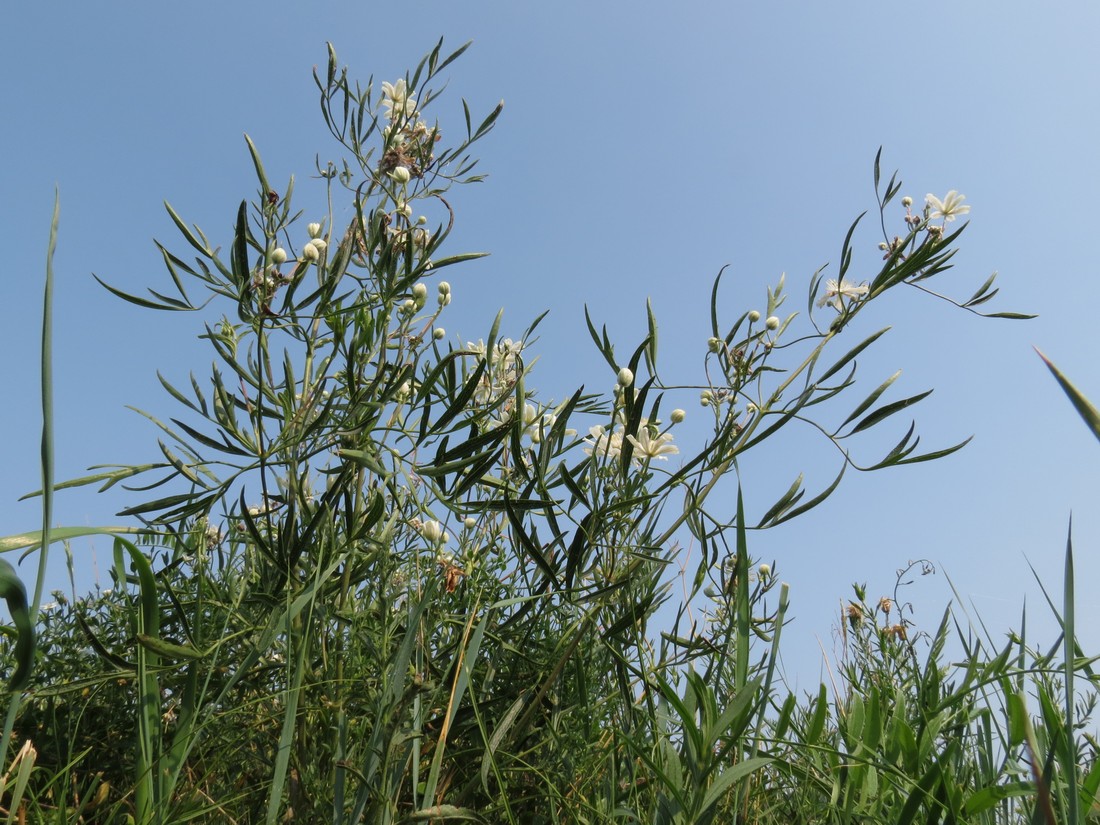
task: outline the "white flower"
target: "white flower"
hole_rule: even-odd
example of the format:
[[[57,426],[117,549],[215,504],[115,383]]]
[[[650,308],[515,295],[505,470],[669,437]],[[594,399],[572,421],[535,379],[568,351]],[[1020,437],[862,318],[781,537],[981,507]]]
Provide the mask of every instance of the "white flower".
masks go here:
[[[817,302],[817,307],[822,307],[829,302],[838,312],[843,310],[844,306],[842,298],[856,300],[868,293],[869,289],[868,285],[864,284],[857,286],[842,278],[839,282],[833,279],[827,280],[825,291]]]
[[[421,535],[429,542],[434,544],[440,542],[444,535],[444,532],[439,522],[434,520],[423,523],[420,528]]]
[[[926,194],[926,205],[930,210],[929,219],[943,218],[945,222],[951,221],[960,215],[968,214],[971,206],[961,204],[965,197],[954,190],[950,190],[942,201],[932,194]]]
[[[598,425],[590,428],[589,435],[584,442],[589,445],[583,449],[587,455],[596,455],[613,459],[620,455],[622,444],[622,431],[607,432],[605,427]]]
[[[407,117],[412,116],[416,108],[416,100],[408,96],[407,84],[403,77],[394,84],[383,82],[382,87],[383,96],[382,104],[386,111],[386,116],[392,121],[401,116]]]
[[[673,436],[669,433],[663,433],[656,436],[651,436],[649,428],[643,420],[638,430],[638,436],[626,436],[635,449],[633,456],[638,461],[656,458],[667,461],[667,456],[680,453],[678,447],[672,444]]]

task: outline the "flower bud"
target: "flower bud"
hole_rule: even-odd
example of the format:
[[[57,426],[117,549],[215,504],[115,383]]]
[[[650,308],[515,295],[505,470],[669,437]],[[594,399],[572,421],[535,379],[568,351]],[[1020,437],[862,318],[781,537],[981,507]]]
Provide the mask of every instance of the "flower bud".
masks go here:
[[[907,209],[911,207],[913,203],[913,199],[909,196],[904,196],[902,199],[902,205]]]
[[[282,247],[276,247],[271,254],[271,261],[277,265],[284,263],[287,259],[287,253]]]
[[[427,286],[422,283],[416,283],[412,289],[412,295],[414,299],[418,304],[423,305],[423,303],[426,299],[427,295]]]
[[[617,382],[619,386],[624,387],[630,386],[634,381],[634,376],[631,370],[626,367],[622,367],[618,373],[617,378]]]
[[[769,316],[765,322],[765,326],[770,330],[774,330],[778,329],[781,323],[779,318],[775,316]]]
[[[438,290],[441,295],[450,294],[451,292],[451,285],[446,281],[441,281],[438,286]]]
[[[771,573],[771,566],[766,563],[761,563],[758,568],[758,573],[761,580],[766,579],[770,577]]]
[[[671,411],[670,419],[673,424],[678,424],[683,422],[686,417],[686,412],[682,409],[678,408]]]
[[[308,242],[317,248],[318,252],[324,252],[327,248],[327,242],[320,238],[315,238]]]
[[[718,353],[722,347],[722,339],[715,337],[710,337],[708,340],[708,350],[712,353]]]
[[[467,517],[464,521],[464,526],[468,529],[474,529],[477,524],[477,520],[473,517]]]
[[[411,178],[411,175],[407,167],[403,166],[396,166],[389,174],[394,181],[400,184],[405,184],[409,182]]]
[[[321,235],[322,224],[318,222],[312,222],[307,225],[307,231],[311,239],[316,239]]]
[[[311,241],[305,245],[302,250],[302,258],[307,261],[315,261],[319,259],[320,255],[320,250],[315,246],[313,241]]]
[[[439,522],[434,520],[423,523],[420,528],[420,533],[428,542],[433,543],[439,542],[445,534]]]
[[[417,225],[422,226],[427,224],[428,220],[425,215],[418,216],[416,221]]]
[[[445,337],[446,333],[444,328],[438,327],[433,330],[433,339],[437,341],[441,340]]]
[[[713,401],[713,394],[711,390],[702,390],[700,398],[700,404],[705,407],[710,406]]]
[[[761,315],[759,311],[753,310],[748,313],[748,318],[750,323],[754,323],[760,320]]]

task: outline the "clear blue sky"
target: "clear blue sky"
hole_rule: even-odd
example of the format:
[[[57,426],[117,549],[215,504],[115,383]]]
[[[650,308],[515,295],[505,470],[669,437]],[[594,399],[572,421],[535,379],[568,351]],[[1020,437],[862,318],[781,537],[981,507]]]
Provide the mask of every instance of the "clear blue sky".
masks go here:
[[[932,630],[949,595],[945,571],[996,634],[1016,624],[1025,595],[1033,618],[1045,613],[1027,559],[1058,593],[1068,518],[1073,512],[1080,593],[1093,594],[1100,572],[1099,448],[1030,348],[1037,344],[1094,398],[1100,399],[1094,328],[1100,285],[1092,245],[1100,170],[1097,151],[1100,9],[1095,3],[970,2],[929,7],[883,2],[665,3],[419,3],[409,7],[363,3],[203,2],[180,4],[18,4],[4,10],[7,41],[1,53],[0,225],[5,253],[0,298],[7,319],[0,332],[7,392],[0,414],[0,535],[38,527],[37,503],[15,500],[38,485],[38,331],[43,265],[55,183],[62,197],[56,309],[57,478],[81,476],[89,465],[157,460],[156,431],[125,404],[168,416],[173,409],[154,372],[179,382],[209,367],[196,315],[157,315],[122,303],[97,286],[90,273],[134,293],[168,283],[152,238],[182,250],[162,200],[214,237],[228,239],[237,204],[256,188],[242,133],[251,134],[274,181],[297,175],[300,203],[321,209],[321,188],[308,192],[313,159],[339,156],[320,119],[310,68],[325,61],[327,39],[355,77],[395,80],[443,35],[449,45],[475,44],[450,70],[450,102],[466,97],[475,113],[507,101],[497,129],[479,148],[488,182],[453,193],[460,222],[450,249],[491,251],[492,257],[448,273],[456,294],[447,330],[463,340],[483,337],[497,308],[506,307],[505,334],[518,334],[545,308],[534,385],[558,399],[580,384],[609,388],[612,381],[583,330],[584,303],[626,349],[641,339],[647,295],[658,309],[665,371],[700,380],[709,287],[719,267],[730,266],[724,300],[729,316],[762,304],[765,287],[786,271],[793,309],[803,308],[810,273],[836,258],[850,221],[874,205],[870,165],[881,144],[886,172],[898,168],[907,195],[963,191],[972,210],[955,268],[938,286],[964,299],[995,269],[1002,292],[994,308],[1040,313],[1034,322],[985,321],[909,290],[860,316],[864,334],[889,323],[895,328],[859,366],[866,391],[902,368],[895,398],[936,387],[915,412],[923,445],[943,446],[974,434],[970,447],[945,461],[847,479],[827,506],[753,540],[751,551],[770,560],[792,588],[794,623],[785,633],[791,670],[813,672],[852,581],[868,581],[872,595],[886,592],[908,558],[928,557],[942,573],[909,589],[921,627]],[[836,472],[831,453],[807,437],[775,441],[743,469],[750,502],[765,507],[803,469],[812,488]],[[56,521],[68,525],[114,523],[125,497],[62,493]],[[84,540],[73,547],[82,581],[106,580],[107,546]],[[870,276],[881,261],[870,226],[858,239],[854,275]],[[1100,624],[1100,606],[1085,596],[1081,623]],[[701,418],[695,392],[675,402]]]

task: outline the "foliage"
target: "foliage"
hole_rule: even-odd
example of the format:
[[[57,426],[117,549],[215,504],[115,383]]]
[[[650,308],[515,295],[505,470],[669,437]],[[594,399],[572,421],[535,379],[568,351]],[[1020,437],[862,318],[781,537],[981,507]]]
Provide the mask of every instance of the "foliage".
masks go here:
[[[258,196],[240,204],[224,251],[167,206],[190,251],[185,257],[157,244],[176,292],[135,296],[104,286],[140,308],[222,314],[202,327],[217,362],[207,380],[160,381],[179,408],[172,418],[142,412],[160,431],[158,460],[144,465],[99,467],[93,475],[54,486],[45,461],[43,495],[78,484],[125,485],[138,499],[121,513],[141,526],[114,530],[113,587],[78,600],[59,596],[38,615],[37,660],[26,691],[13,679],[8,724],[36,753],[9,763],[22,784],[7,805],[44,822],[655,822],[1009,822],[1043,814],[1083,822],[1100,778],[1086,724],[1093,707],[1091,664],[1072,647],[1072,587],[1067,585],[1064,658],[1031,650],[1021,635],[999,650],[946,618],[924,646],[896,599],[871,607],[861,586],[844,619],[848,653],[832,696],[784,694],[776,670],[788,596],[769,566],[751,563],[747,535],[805,514],[836,490],[847,468],[870,471],[944,457],[962,444],[918,454],[914,427],[876,460],[855,459],[851,444],[928,394],[884,401],[896,374],[844,409],[860,357],[885,328],[836,353],[834,340],[883,293],[905,285],[922,290],[952,264],[962,197],[929,198],[922,213],[903,198],[905,232],[891,239],[885,221],[902,184],[874,173],[886,253],[879,273],[867,284],[848,281],[858,220],[847,231],[836,280],[813,275],[806,316],[779,314],[787,298],[784,278],[767,290],[766,305],[726,321],[714,280],[705,386],[691,388],[707,411],[708,435],[693,448],[682,408],[664,412],[685,388],[660,373],[656,316],[647,306],[648,335],[624,356],[586,312],[588,327],[615,391],[543,401],[531,387],[534,323],[515,340],[501,336],[501,316],[478,344],[449,344],[439,321],[456,292],[438,273],[480,255],[443,252],[455,219],[448,189],[479,180],[470,148],[493,129],[503,105],[476,121],[465,102],[459,139],[448,149],[451,129],[426,121],[442,71],[466,49],[445,56],[440,45],[398,82],[354,84],[330,50],[326,72],[316,76],[325,122],[347,157],[317,167],[329,205],[325,215],[296,210],[293,179],[278,193],[250,139]],[[737,461],[797,421],[837,446],[841,466],[832,484],[808,496],[801,479],[758,517],[746,516]],[[681,602],[671,600],[676,560],[685,542],[700,550]],[[50,529],[6,539],[3,549],[44,546],[74,533]],[[5,642],[4,657],[25,663],[30,648],[26,632]],[[962,667],[943,663],[951,634],[968,647]],[[973,312],[996,294],[991,277],[962,307]],[[736,491],[736,512],[723,512],[716,490]],[[1028,690],[1040,704],[1034,719],[1025,708]],[[28,616],[39,613],[41,581]]]

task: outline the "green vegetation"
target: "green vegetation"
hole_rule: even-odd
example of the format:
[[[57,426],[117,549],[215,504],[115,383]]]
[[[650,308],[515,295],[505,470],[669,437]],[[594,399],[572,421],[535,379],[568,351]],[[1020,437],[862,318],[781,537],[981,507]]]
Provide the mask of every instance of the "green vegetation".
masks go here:
[[[54,485],[50,468],[49,271],[45,322],[43,531],[1,539],[0,551],[43,547],[90,531],[113,536],[112,588],[44,605],[41,575],[30,600],[11,567],[0,568],[0,584],[14,623],[0,640],[10,679],[0,804],[9,821],[115,823],[435,822],[542,823],[990,823],[1090,821],[1100,778],[1090,726],[1097,695],[1092,663],[1074,643],[1072,550],[1068,548],[1059,646],[1036,651],[1021,632],[1000,644],[946,613],[937,629],[916,629],[899,593],[877,601],[858,586],[841,621],[845,653],[833,684],[807,696],[789,693],[776,671],[789,594],[769,568],[751,561],[750,531],[778,526],[824,502],[851,468],[866,471],[937,459],[963,445],[918,453],[914,428],[878,460],[858,465],[848,445],[928,394],[885,401],[896,374],[869,392],[856,390],[856,361],[885,331],[848,343],[837,336],[882,293],[907,285],[922,289],[949,267],[967,208],[955,191],[915,212],[896,178],[875,181],[884,235],[882,269],[867,283],[848,281],[856,224],[848,231],[838,272],[814,274],[804,314],[786,314],[784,280],[767,290],[766,302],[728,318],[714,280],[705,386],[688,387],[659,367],[657,319],[649,309],[647,337],[624,353],[589,316],[589,330],[615,391],[545,401],[532,389],[534,323],[516,340],[502,336],[500,316],[482,343],[451,345],[440,324],[455,291],[439,276],[479,255],[444,251],[455,217],[448,189],[477,179],[471,147],[493,128],[502,108],[455,126],[427,122],[440,72],[464,51],[445,56],[439,45],[398,83],[355,85],[332,54],[317,80],[325,122],[347,157],[316,169],[329,203],[326,215],[295,211],[293,181],[276,191],[251,140],[259,195],[238,207],[233,237],[217,243],[168,208],[187,245],[186,254],[159,245],[175,291],[135,296],[104,286],[140,308],[197,313],[217,364],[206,379],[161,380],[177,412],[146,417],[161,431],[154,463],[102,468],[92,476]],[[837,478],[822,490],[804,490],[800,479],[760,518],[746,521],[737,459],[793,425],[809,426],[839,448]],[[92,531],[49,529],[53,490],[86,484],[125,485],[141,500],[121,513],[135,526]],[[700,399],[708,424],[697,449],[676,399]],[[679,581],[673,560],[686,544],[700,562]],[[973,313],[995,295],[992,277],[961,307]],[[945,658],[948,643],[964,646],[962,664]]]

